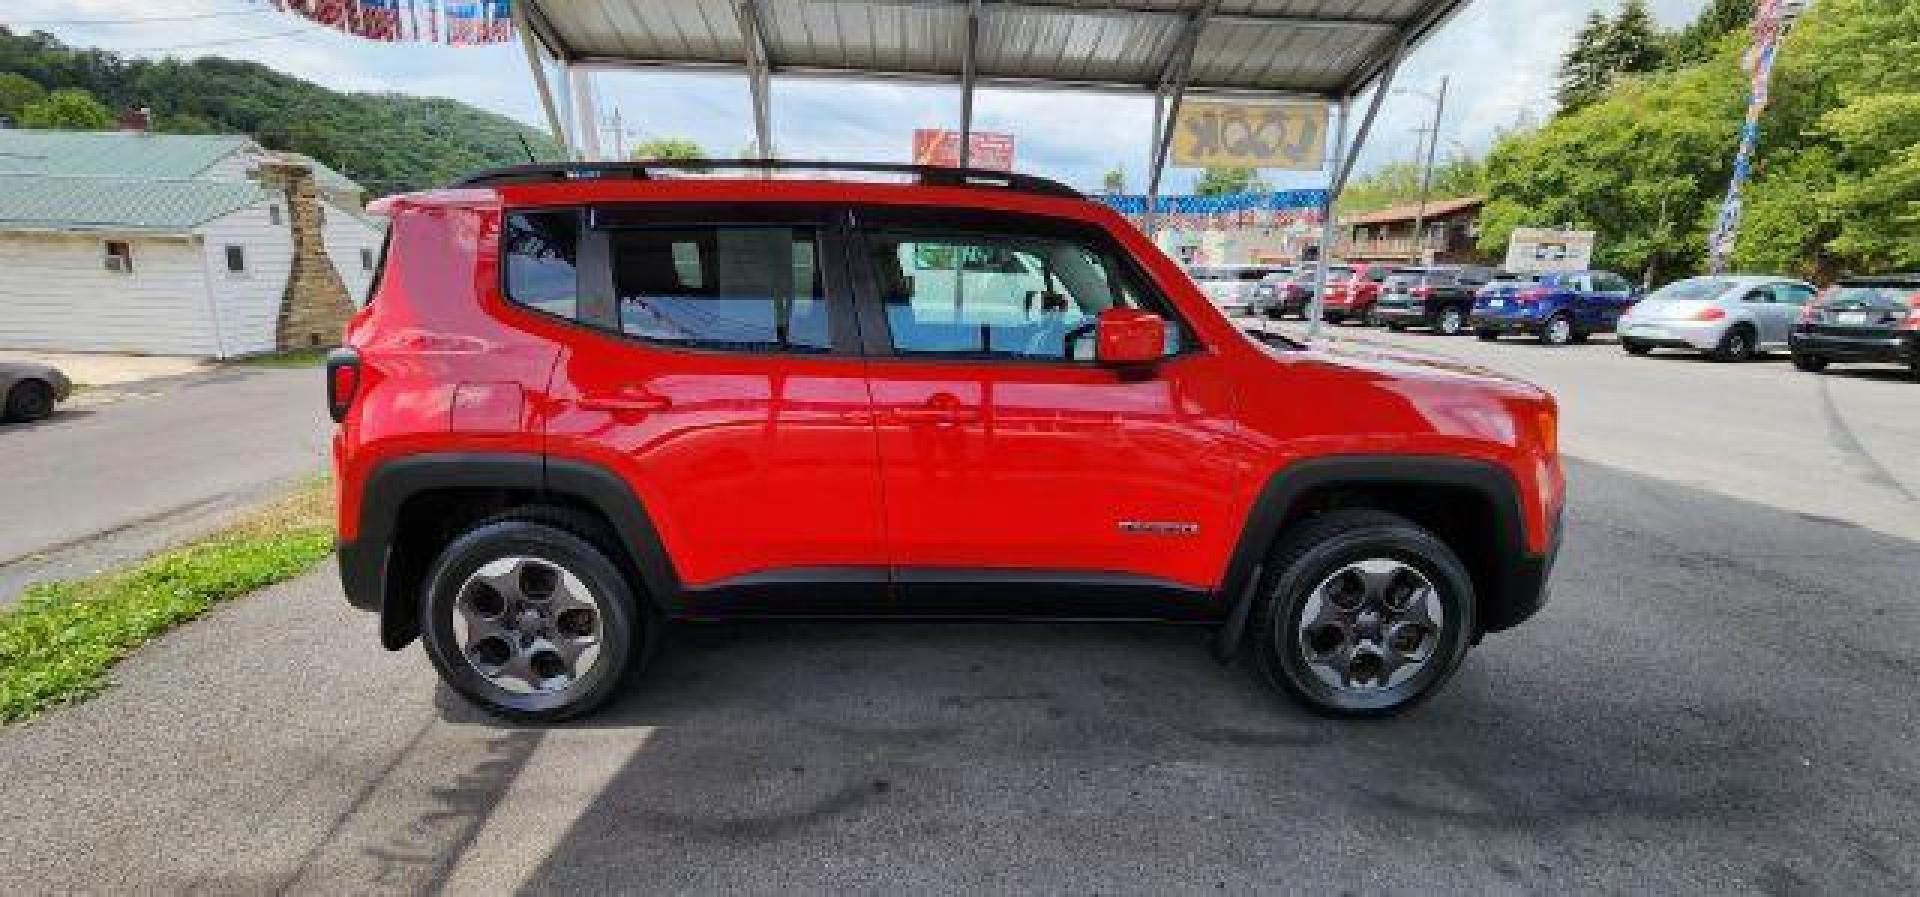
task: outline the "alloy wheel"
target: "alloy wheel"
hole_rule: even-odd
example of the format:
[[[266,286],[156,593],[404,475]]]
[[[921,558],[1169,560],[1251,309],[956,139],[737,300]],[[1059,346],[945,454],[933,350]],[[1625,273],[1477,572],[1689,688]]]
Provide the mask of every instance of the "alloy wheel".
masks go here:
[[[1570,320],[1563,316],[1557,316],[1548,321],[1546,334],[1548,342],[1554,345],[1564,345],[1571,342],[1573,337],[1573,328]]]
[[[1447,308],[1442,311],[1438,323],[1438,330],[1445,335],[1454,335],[1460,332],[1464,323],[1463,316],[1457,308]]]
[[[583,679],[598,662],[603,631],[603,610],[598,597],[574,574],[550,560],[528,556],[510,556],[493,560],[476,570],[461,587],[455,604],[454,633],[460,652],[472,669],[490,684],[514,694],[545,695],[561,693]]]
[[[1303,607],[1295,633],[1305,665],[1324,685],[1341,692],[1371,692],[1399,686],[1420,673],[1436,657],[1447,620],[1434,585],[1424,573],[1402,561],[1390,558],[1371,558],[1350,563],[1333,572],[1316,586]]]

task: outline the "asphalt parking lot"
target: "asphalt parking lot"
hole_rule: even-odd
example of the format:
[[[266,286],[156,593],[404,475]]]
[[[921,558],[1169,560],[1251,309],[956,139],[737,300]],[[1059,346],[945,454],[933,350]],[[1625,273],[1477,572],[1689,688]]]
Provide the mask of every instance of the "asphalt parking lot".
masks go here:
[[[600,716],[556,729],[517,729],[476,713],[437,683],[418,649],[390,655],[376,647],[374,620],[345,608],[329,569],[236,603],[147,647],[123,666],[108,694],[0,733],[10,812],[0,817],[0,892],[135,890],[243,892],[917,891],[1710,892],[1914,892],[1920,881],[1920,507],[1918,385],[1881,373],[1798,374],[1781,360],[1731,366],[1678,358],[1629,359],[1608,343],[1566,348],[1341,330],[1358,351],[1433,350],[1535,379],[1560,395],[1570,478],[1568,537],[1550,604],[1533,623],[1483,643],[1445,694],[1405,718],[1361,725],[1314,719],[1206,658],[1199,629],[1121,625],[775,625],[690,627],[676,633],[651,670]]]

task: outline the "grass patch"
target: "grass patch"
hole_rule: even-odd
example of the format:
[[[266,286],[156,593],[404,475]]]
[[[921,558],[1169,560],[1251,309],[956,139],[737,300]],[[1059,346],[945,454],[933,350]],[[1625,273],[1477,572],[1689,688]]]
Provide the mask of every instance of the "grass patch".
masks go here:
[[[52,706],[81,699],[105,688],[110,668],[146,641],[226,600],[303,573],[333,550],[332,492],[326,479],[315,479],[270,506],[198,541],[156,554],[129,567],[77,580],[31,585],[17,604],[0,610],[0,722],[24,720]]]
[[[321,366],[330,350],[325,348],[314,348],[253,355],[234,359],[229,363],[241,366],[269,368],[305,368]]]

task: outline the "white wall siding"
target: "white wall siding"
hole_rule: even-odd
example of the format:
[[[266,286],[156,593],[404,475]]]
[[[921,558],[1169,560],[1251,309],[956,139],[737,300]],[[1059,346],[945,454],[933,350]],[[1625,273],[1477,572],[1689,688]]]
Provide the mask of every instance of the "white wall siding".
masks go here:
[[[131,243],[133,271],[127,275],[103,269],[105,235],[0,232],[0,347],[59,350],[108,351],[205,356],[216,352],[207,299],[206,276],[200,249],[187,239],[140,236],[112,237]]]
[[[372,275],[363,262],[361,249],[367,250],[376,265],[384,232],[364,218],[349,212],[332,202],[325,202],[325,224],[323,231],[326,251],[356,307],[365,305]]]
[[[283,203],[275,197],[210,221],[199,229],[204,239],[203,254],[208,283],[220,316],[220,333],[225,355],[232,356],[274,351],[278,312],[292,266],[292,238],[284,208],[280,225],[272,224],[268,207]],[[226,248],[229,244],[243,246],[247,270],[237,274],[226,271]]]

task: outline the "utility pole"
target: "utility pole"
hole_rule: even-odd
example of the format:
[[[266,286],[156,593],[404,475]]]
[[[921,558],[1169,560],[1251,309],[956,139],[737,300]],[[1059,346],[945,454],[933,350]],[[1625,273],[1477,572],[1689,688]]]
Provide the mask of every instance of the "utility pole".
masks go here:
[[[1416,243],[1417,263],[1427,264],[1428,242],[1425,231],[1425,223],[1435,152],[1440,139],[1440,129],[1448,87],[1449,77],[1444,75],[1434,105],[1434,113],[1430,136],[1427,142],[1425,161],[1423,167],[1418,206],[1414,226],[1414,235]]]

